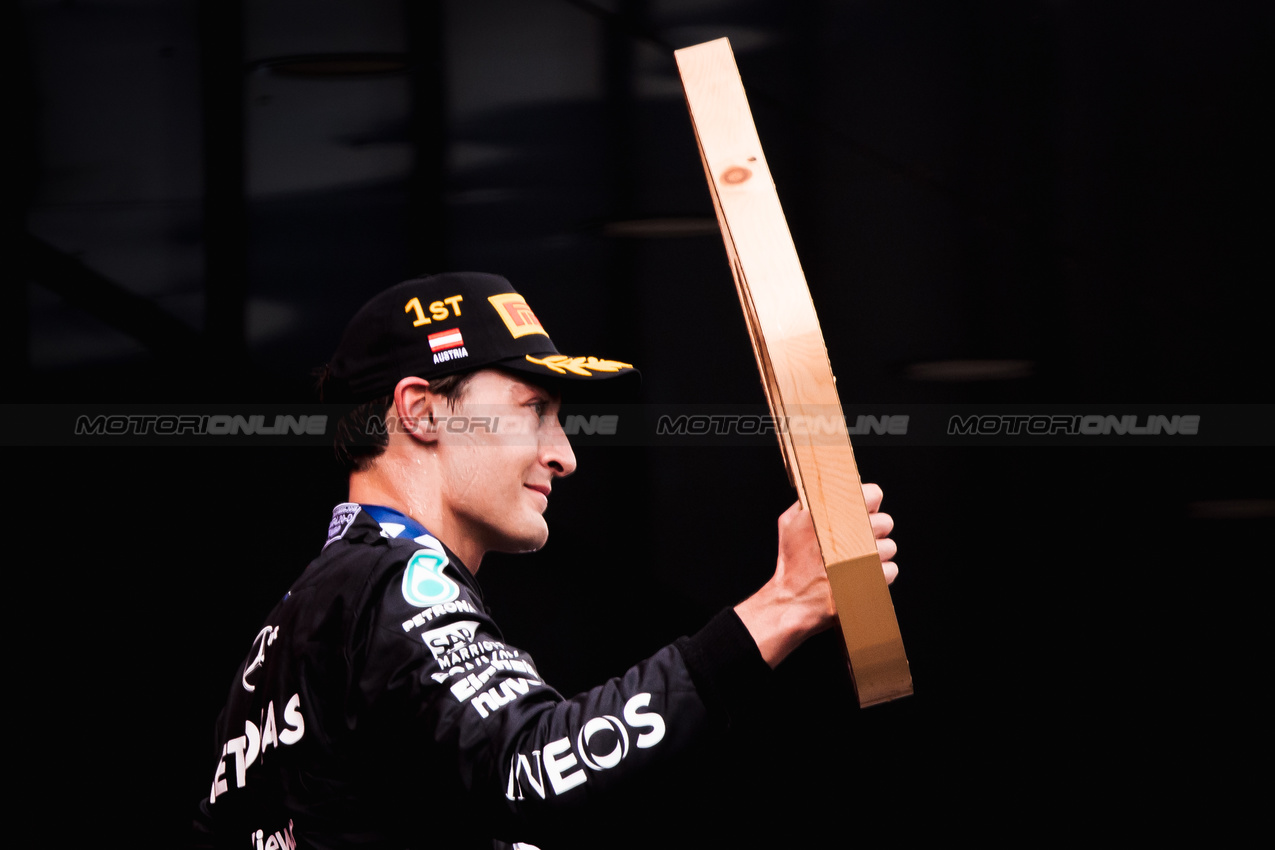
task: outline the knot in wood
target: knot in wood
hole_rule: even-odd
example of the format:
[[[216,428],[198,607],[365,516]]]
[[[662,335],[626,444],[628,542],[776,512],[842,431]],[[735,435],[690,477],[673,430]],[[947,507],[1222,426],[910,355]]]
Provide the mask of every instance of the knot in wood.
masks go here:
[[[732,166],[724,171],[720,179],[727,184],[738,184],[744,182],[750,178],[752,174],[750,170],[741,166]]]

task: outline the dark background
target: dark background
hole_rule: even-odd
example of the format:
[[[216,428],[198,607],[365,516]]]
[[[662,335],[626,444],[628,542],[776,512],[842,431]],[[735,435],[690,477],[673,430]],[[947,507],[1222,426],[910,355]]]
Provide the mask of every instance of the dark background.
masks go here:
[[[426,270],[471,269],[504,273],[527,296],[563,351],[626,359],[642,368],[644,403],[760,404],[763,399],[672,59],[673,48],[729,36],[848,407],[1019,403],[1135,405],[1269,405],[1270,15],[1258,2],[641,2],[637,0],[243,0],[29,0],[8,4],[12,283],[4,312],[14,403],[302,403],[349,314],[378,289]],[[614,813],[611,828],[670,847],[677,816],[696,813],[676,834],[811,847],[823,836],[1014,838],[1201,829],[1214,840],[1247,810],[1243,770],[1270,757],[1261,717],[1262,578],[1271,567],[1272,453],[1268,436],[1234,445],[954,446],[877,442],[856,449],[862,476],[885,486],[903,573],[892,591],[917,690],[906,700],[859,711],[830,640],[816,640],[784,666],[755,726],[649,795],[643,817]],[[188,806],[212,781],[212,719],[262,616],[317,550],[343,486],[322,447],[115,448],[10,446],[15,543],[8,561],[18,656],[10,686],[11,735],[33,798],[56,801],[74,828],[154,846],[179,845]],[[555,490],[548,547],[533,556],[488,558],[480,575],[506,633],[563,692],[598,684],[757,588],[773,569],[775,517],[794,499],[774,446],[580,446],[580,472]]]

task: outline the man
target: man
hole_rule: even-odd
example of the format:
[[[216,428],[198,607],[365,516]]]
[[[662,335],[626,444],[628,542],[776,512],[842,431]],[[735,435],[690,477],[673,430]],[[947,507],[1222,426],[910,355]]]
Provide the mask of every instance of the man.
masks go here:
[[[623,795],[637,778],[676,762],[699,739],[731,723],[753,692],[765,689],[770,671],[807,638],[833,625],[835,613],[811,520],[796,504],[780,517],[775,575],[755,594],[604,685],[566,700],[541,679],[532,658],[509,643],[488,614],[475,576],[486,553],[536,551],[548,539],[544,513],[556,483],[576,470],[576,459],[557,418],[564,388],[633,377],[629,363],[561,355],[528,305],[505,278],[461,272],[406,281],[376,296],[353,318],[323,378],[324,399],[360,404],[338,429],[338,452],[349,468],[349,502],[336,506],[325,547],[265,620],[234,682],[219,724],[212,786],[195,822],[205,847],[487,847],[568,837],[577,812]],[[889,517],[877,511],[881,491],[866,487],[887,579],[895,576]]]

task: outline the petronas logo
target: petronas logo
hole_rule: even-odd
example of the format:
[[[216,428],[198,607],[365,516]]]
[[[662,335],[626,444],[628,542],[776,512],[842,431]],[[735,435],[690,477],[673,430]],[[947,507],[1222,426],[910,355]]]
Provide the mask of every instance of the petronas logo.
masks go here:
[[[402,586],[403,596],[408,603],[414,606],[423,608],[452,601],[459,596],[459,586],[441,572],[449,562],[445,554],[431,549],[423,549],[416,552],[409,561],[405,568]]]

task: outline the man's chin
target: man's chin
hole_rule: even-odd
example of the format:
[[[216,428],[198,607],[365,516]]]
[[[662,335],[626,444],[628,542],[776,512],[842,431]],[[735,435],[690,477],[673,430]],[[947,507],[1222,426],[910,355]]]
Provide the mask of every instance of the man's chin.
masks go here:
[[[540,550],[547,543],[548,531],[547,525],[542,525],[541,529],[530,530],[525,534],[509,540],[506,545],[500,547],[500,551],[512,554],[526,553]]]

